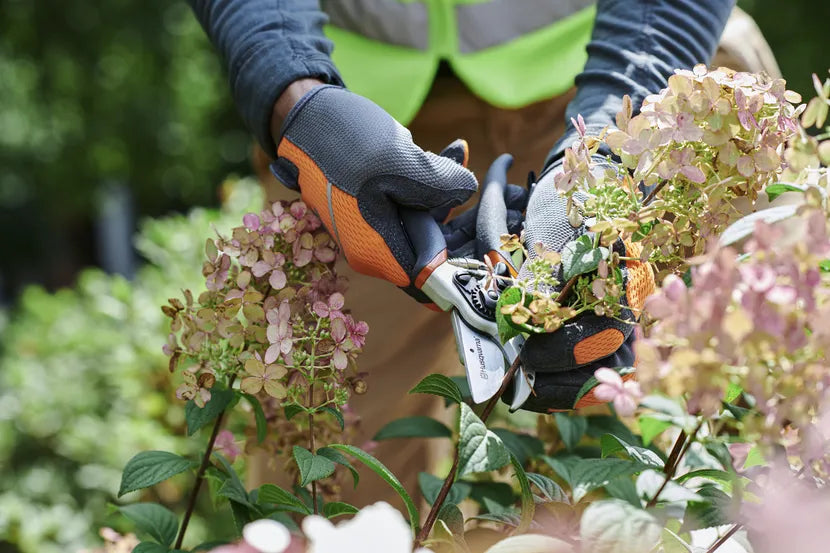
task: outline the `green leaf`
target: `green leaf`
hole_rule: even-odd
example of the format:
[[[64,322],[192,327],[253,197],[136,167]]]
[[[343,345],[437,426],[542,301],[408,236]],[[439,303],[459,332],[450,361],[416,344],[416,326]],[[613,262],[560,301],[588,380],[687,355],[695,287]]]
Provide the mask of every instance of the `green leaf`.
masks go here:
[[[120,512],[135,524],[137,530],[147,533],[156,541],[163,546],[170,546],[176,538],[178,527],[178,521],[176,515],[163,506],[155,503],[138,503],[119,507]]]
[[[443,485],[444,479],[425,472],[418,473],[418,480],[419,488],[426,502],[430,505],[434,504],[440,490]],[[470,483],[457,481],[453,483],[447,495],[445,504],[458,504],[470,495],[472,487]]]
[[[463,537],[464,533],[464,518],[462,513],[456,504],[446,504],[439,510],[438,519],[444,522],[449,531],[455,536]]]
[[[251,405],[255,415],[257,442],[258,444],[262,444],[267,435],[267,421],[261,404],[255,396],[240,392],[240,393]]]
[[[142,542],[132,549],[132,553],[168,553],[171,551],[168,547],[152,542]]]
[[[641,224],[637,231],[632,234],[632,241],[637,242],[642,241],[648,234],[653,227],[656,221],[649,221]]]
[[[325,412],[331,414],[339,424],[342,432],[345,427],[345,421],[342,413],[340,410],[330,406],[325,406],[318,411]]]
[[[222,484],[217,493],[217,495],[227,498],[233,502],[243,506],[247,509],[254,507],[250,501],[245,487],[241,480],[229,461],[221,454],[214,452],[213,455],[219,461],[222,466],[227,478]]]
[[[770,202],[774,201],[777,197],[786,192],[800,192],[802,193],[806,191],[807,185],[799,186],[791,184],[781,183],[776,183],[766,187],[765,191]]]
[[[648,553],[655,549],[662,533],[662,525],[648,512],[619,499],[606,499],[591,503],[584,512],[580,524],[581,550],[599,553]]]
[[[317,450],[317,454],[345,467],[351,472],[353,479],[353,484],[356,489],[359,482],[359,473],[346,457],[338,451],[328,447],[324,447]]]
[[[523,331],[523,325],[518,325],[512,321],[511,317],[502,313],[502,307],[519,303],[522,299],[522,293],[520,288],[516,287],[509,287],[500,294],[495,310],[495,316],[500,342],[505,343]]]
[[[578,502],[589,492],[605,485],[610,481],[618,477],[632,474],[644,470],[646,466],[632,461],[615,458],[597,459],[589,459],[571,458],[566,469],[566,475],[559,473],[571,486],[574,501]],[[551,461],[557,458],[544,457],[544,460],[556,470],[557,468]]]
[[[323,508],[323,515],[329,519],[339,516],[358,513],[358,509],[352,505],[344,502],[331,502],[325,504]]]
[[[307,412],[305,408],[299,404],[293,403],[294,404],[289,404],[284,407],[284,413],[287,420],[291,420],[295,416],[300,413]]]
[[[588,436],[599,440],[605,434],[613,434],[620,437],[630,444],[638,445],[642,445],[641,439],[628,428],[617,416],[609,415],[592,415],[587,417],[588,421],[588,428],[586,432]],[[601,450],[597,455],[601,455]]]
[[[649,416],[642,416],[638,419],[640,432],[644,445],[648,445],[653,439],[667,429],[672,426],[670,421],[662,420]]]
[[[380,429],[372,439],[376,441],[398,438],[448,438],[452,436],[452,432],[447,426],[436,420],[430,417],[424,416],[412,416],[397,419],[390,422]]]
[[[197,545],[190,550],[191,553],[195,553],[199,551],[209,551],[223,545],[226,545],[230,542],[223,540],[211,540]]]
[[[319,480],[332,475],[335,469],[335,463],[326,457],[320,455],[316,455],[304,448],[295,445],[293,448],[293,455],[300,471],[300,475],[301,479],[300,486],[304,487],[311,482]]]
[[[743,466],[744,470],[757,466],[764,466],[767,464],[760,446],[756,444],[756,445],[752,447],[748,453]]]
[[[517,533],[524,533],[530,528],[535,512],[535,503],[529,480],[523,467],[514,455],[510,455],[510,461],[514,469],[514,475],[517,479],[520,485],[521,503],[521,516],[520,521],[515,531]]]
[[[674,479],[677,483],[682,484],[694,478],[701,478],[720,484],[725,491],[730,491],[733,485],[734,475],[726,471],[715,469],[700,469],[683,474]]]
[[[588,426],[588,422],[585,417],[578,415],[571,415],[558,412],[554,414],[557,426],[562,440],[569,451],[575,447],[584,435]]]
[[[426,377],[413,388],[409,393],[422,393],[440,396],[453,401],[459,404],[463,402],[462,395],[457,385],[449,377],[439,374],[431,374]]]
[[[575,276],[596,270],[600,261],[608,258],[610,251],[604,247],[594,247],[592,238],[588,235],[583,235],[575,240],[567,243],[563,248],[561,253],[563,270],[563,277],[566,282]]]
[[[666,475],[662,471],[646,470],[641,473],[637,479],[636,486],[638,497],[642,498],[648,501],[652,500],[659,491],[658,501],[668,503],[683,503],[693,501],[699,501],[703,498],[693,491],[672,480],[666,481]]]
[[[486,428],[484,424],[466,403],[460,403],[459,430],[459,454],[458,477],[462,477],[468,474],[478,472],[486,472],[501,468],[510,462],[510,454],[504,444],[498,436]]]
[[[237,536],[241,536],[244,526],[252,521],[251,510],[246,506],[234,501],[230,501],[229,504]]]
[[[687,531],[707,528],[729,524],[734,522],[735,517],[729,515],[733,509],[732,498],[722,491],[712,485],[705,485],[698,490],[697,494],[702,497],[703,501],[690,502],[687,507],[681,531]]]
[[[725,394],[724,402],[731,403],[738,399],[743,392],[743,388],[736,384],[730,383]]]
[[[638,494],[636,486],[629,476],[622,476],[611,480],[604,486],[607,493],[612,497],[624,500],[636,507],[642,508],[642,504]]]
[[[196,465],[197,464],[173,453],[162,451],[146,451],[138,454],[128,461],[123,472],[118,497],[132,491],[149,487],[163,481]]]
[[[821,260],[819,263],[819,269],[823,272],[830,272],[830,259],[824,259],[826,260]]]
[[[499,523],[514,527],[518,527],[521,521],[520,515],[512,511],[511,512],[499,513],[486,513],[471,517],[471,519]]]
[[[630,444],[617,436],[610,434],[606,434],[601,437],[602,457],[604,458],[622,451],[631,459],[644,465],[659,468],[663,468],[664,462],[655,452],[648,449]]]
[[[790,218],[796,215],[799,206],[795,204],[767,208],[747,215],[739,219],[726,228],[721,234],[719,238],[719,244],[725,247],[739,242],[753,234],[757,220],[772,224]]]
[[[469,497],[484,507],[490,512],[503,512],[507,509],[511,508],[517,498],[512,486],[504,482],[484,481],[471,483],[472,489]]]
[[[211,398],[201,409],[193,400],[189,400],[186,404],[185,409],[185,414],[187,425],[187,434],[192,435],[197,431],[212,421],[225,410],[235,395],[232,390],[214,388],[211,392]]]
[[[542,493],[543,498],[548,501],[552,502],[571,503],[567,495],[558,483],[544,475],[528,472],[526,475],[529,481],[535,485]]]
[[[577,405],[584,396],[596,387],[599,383],[595,376],[592,375],[581,387],[576,396],[572,407]],[[634,367],[616,367],[612,369],[616,371],[622,376],[623,376],[636,371]]]
[[[507,448],[517,457],[523,466],[528,460],[543,454],[544,450],[544,444],[537,437],[503,428],[491,428],[492,432],[496,434],[502,441]]]
[[[389,469],[382,464],[379,460],[355,446],[344,444],[332,444],[329,447],[342,451],[354,457],[362,462],[391,486],[403,500],[409,516],[411,526],[413,533],[417,531],[419,519],[418,511],[413,501],[400,482]],[[425,382],[423,380],[416,388]]]
[[[311,509],[292,493],[280,487],[273,484],[264,484],[258,490],[257,499],[258,503],[271,503],[277,505],[289,507],[294,511],[305,514],[311,514]]]

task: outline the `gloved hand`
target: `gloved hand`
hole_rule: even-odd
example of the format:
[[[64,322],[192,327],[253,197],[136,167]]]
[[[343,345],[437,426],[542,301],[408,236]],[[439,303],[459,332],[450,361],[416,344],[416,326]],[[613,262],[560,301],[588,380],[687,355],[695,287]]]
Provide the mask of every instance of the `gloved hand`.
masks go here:
[[[654,289],[654,276],[649,265],[638,261],[626,261],[621,264],[624,292],[619,320],[587,312],[568,322],[555,332],[529,336],[520,354],[523,367],[536,372],[535,393],[521,408],[542,412],[573,408],[577,394],[596,369],[602,367],[632,366],[634,362],[633,347],[635,322],[638,317],[645,299]],[[584,222],[577,228],[568,221],[566,200],[560,196],[554,184],[555,175],[561,172],[561,165],[557,164],[544,173],[531,192],[526,215],[524,235],[526,248],[531,258],[536,256],[534,244],[541,242],[546,250],[560,252],[567,243],[589,232]],[[618,239],[612,248],[621,256],[638,257],[641,250],[638,244]],[[580,407],[593,401],[590,396],[582,399]],[[526,264],[520,269],[519,278],[526,276]],[[566,284],[560,274],[560,289]]]
[[[381,108],[369,100],[337,86],[323,85],[308,91],[290,111],[276,140],[278,159],[271,165],[275,176],[290,188],[299,189],[306,204],[315,211],[339,245],[348,263],[358,272],[385,279],[413,293],[415,255],[401,224],[399,208],[409,208],[443,213],[467,200],[478,189],[474,175],[455,160],[460,157],[459,148],[466,154],[464,142],[456,142],[445,157],[424,151],[414,144],[410,133]]]

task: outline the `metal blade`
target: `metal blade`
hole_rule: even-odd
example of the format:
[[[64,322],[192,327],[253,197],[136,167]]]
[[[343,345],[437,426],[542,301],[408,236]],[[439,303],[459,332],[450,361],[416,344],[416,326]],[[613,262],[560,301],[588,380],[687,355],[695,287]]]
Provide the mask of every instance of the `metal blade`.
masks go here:
[[[535,382],[535,372],[531,371],[526,371],[520,366],[514,375],[513,380],[513,399],[510,406],[510,411],[513,412],[517,410],[522,406],[532,393]],[[524,344],[525,340],[523,336],[519,335],[508,341],[504,346],[505,354],[509,363],[512,365],[513,361],[518,357]]]
[[[506,371],[504,356],[499,345],[492,340],[489,336],[478,331],[467,324],[456,310],[452,310],[452,322],[458,349],[459,357],[465,368],[473,402],[477,404],[486,401],[498,392]]]

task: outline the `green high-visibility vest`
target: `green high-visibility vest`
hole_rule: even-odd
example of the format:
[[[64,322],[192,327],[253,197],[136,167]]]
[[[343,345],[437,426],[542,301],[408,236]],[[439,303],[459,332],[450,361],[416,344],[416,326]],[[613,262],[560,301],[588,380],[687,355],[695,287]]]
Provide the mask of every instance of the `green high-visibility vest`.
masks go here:
[[[456,74],[475,94],[494,106],[512,109],[561,94],[573,85],[574,78],[582,69],[587,57],[585,49],[590,37],[595,11],[592,0],[322,0],[321,5],[331,19],[324,32],[334,43],[333,59],[348,88],[377,102],[403,124],[409,123],[415,116],[429,92],[439,61],[446,60]]]

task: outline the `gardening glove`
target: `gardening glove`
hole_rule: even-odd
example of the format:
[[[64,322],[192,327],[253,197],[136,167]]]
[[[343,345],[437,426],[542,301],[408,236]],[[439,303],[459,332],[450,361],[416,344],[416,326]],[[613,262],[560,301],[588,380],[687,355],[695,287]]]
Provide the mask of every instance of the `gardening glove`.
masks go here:
[[[528,338],[520,354],[523,368],[536,372],[535,394],[522,408],[543,411],[574,408],[577,392],[598,367],[631,366],[634,361],[632,349],[634,327],[646,297],[654,291],[654,276],[649,264],[636,261],[625,261],[621,265],[623,293],[621,298],[622,308],[619,319],[597,315],[592,312],[583,313],[551,333],[533,335]],[[555,175],[561,173],[561,163],[557,163],[544,173],[531,192],[526,215],[524,235],[526,248],[531,259],[537,256],[535,244],[541,242],[545,250],[561,252],[566,244],[589,232],[584,221],[575,227],[569,222],[566,201],[559,193],[554,184]],[[621,256],[638,258],[642,249],[638,244],[618,239],[610,248]],[[528,276],[527,263],[520,270],[519,278]],[[560,281],[559,290],[566,284],[561,274],[556,277]]]
[[[300,191],[303,201],[314,210],[339,246],[350,266],[358,272],[390,281],[417,298],[420,293],[412,287],[416,257],[402,226],[399,210],[405,208],[443,213],[467,200],[477,189],[476,178],[459,161],[466,159],[466,143],[457,140],[444,157],[424,151],[413,143],[410,132],[373,102],[338,86],[325,85],[314,88],[304,95],[288,114],[277,139],[277,160],[271,165],[275,176],[287,186]]]

